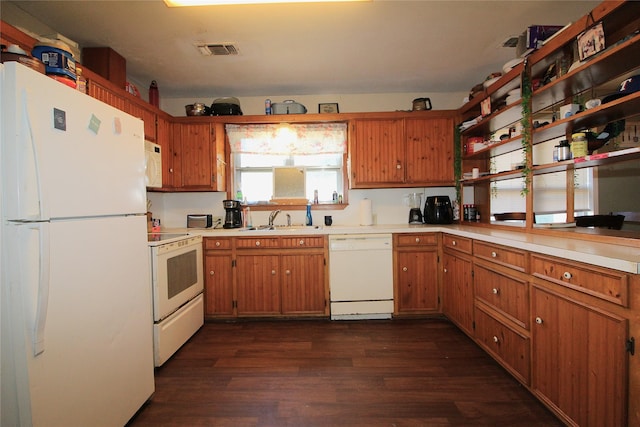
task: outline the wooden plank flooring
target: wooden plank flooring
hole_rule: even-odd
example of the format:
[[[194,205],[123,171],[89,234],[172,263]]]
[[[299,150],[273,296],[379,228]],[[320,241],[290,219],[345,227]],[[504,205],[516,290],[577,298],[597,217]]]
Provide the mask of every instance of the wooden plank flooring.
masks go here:
[[[468,426],[562,426],[560,422],[525,389],[451,323],[441,319],[417,320],[336,321],[321,320],[291,321],[250,321],[207,323],[178,353],[156,372],[156,391],[152,399],[129,423],[129,427],[161,426],[281,427]]]

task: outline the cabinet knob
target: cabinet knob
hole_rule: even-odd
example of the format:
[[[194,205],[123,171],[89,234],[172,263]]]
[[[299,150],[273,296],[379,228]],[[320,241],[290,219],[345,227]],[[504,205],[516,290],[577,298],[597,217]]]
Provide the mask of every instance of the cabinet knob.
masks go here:
[[[539,324],[543,324],[543,319],[539,318],[541,317],[536,317],[535,320],[536,323]]]
[[[171,173],[173,173],[173,168],[170,168],[169,171]]]
[[[497,256],[497,253],[494,251],[491,252],[491,257],[494,258],[498,257]]]
[[[212,277],[215,273],[214,271],[210,271],[209,273]]]
[[[454,240],[453,242],[452,240],[452,246],[456,246],[457,244],[458,243]]]
[[[447,273],[448,271],[445,267],[444,269],[444,273]]]
[[[276,273],[275,269],[274,271],[273,269],[271,272],[272,275],[275,275]]]
[[[261,242],[260,241],[256,241],[255,244],[255,246],[260,246],[261,244]]]
[[[288,276],[289,274],[290,276],[291,272],[290,270],[286,270],[285,272]]]
[[[495,343],[499,343],[499,338],[497,336],[493,336],[493,340]]]
[[[572,278],[572,274],[568,271],[563,273],[563,278],[567,280],[570,280]]]
[[[399,163],[397,163],[396,168],[397,170],[398,168],[398,170],[402,168],[401,164]]]
[[[497,288],[493,288],[492,291],[492,293],[496,295],[499,294],[499,289]]]
[[[403,267],[402,269],[404,272],[408,271],[408,268],[407,267]]]
[[[420,238],[418,237],[416,237],[415,240],[416,243],[420,243]]]
[[[305,242],[304,240],[300,240],[299,243],[300,246],[302,246],[306,243]]]
[[[219,241],[216,241],[215,244],[215,246],[219,247],[221,244]]]

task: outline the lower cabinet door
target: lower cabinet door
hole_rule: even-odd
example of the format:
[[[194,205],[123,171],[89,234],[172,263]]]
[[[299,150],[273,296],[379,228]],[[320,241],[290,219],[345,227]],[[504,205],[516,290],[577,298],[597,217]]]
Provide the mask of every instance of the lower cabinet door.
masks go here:
[[[625,347],[628,331],[628,321],[613,314],[534,286],[532,293],[533,321],[532,325],[533,365],[532,386],[534,393],[551,406],[571,424],[582,426],[627,426],[627,393],[628,357]]]
[[[494,318],[480,307],[476,307],[475,315],[476,331],[476,338],[481,346],[495,358],[521,382],[528,385],[530,380],[530,341],[528,337],[513,327],[510,327]]]
[[[237,298],[237,315],[272,315],[281,313],[280,272],[278,255],[251,255],[239,254],[236,258]]]
[[[326,304],[324,278],[324,254],[315,254],[281,255],[282,294],[282,314],[324,314],[326,309]]]
[[[451,320],[470,336],[474,336],[473,326],[474,300],[474,296],[472,274],[472,262],[467,258],[458,257],[445,252],[443,255],[443,313]]]
[[[396,310],[399,313],[407,313],[419,311],[436,311],[438,308],[438,297],[437,274],[438,263],[436,248],[417,251],[397,251],[396,258],[396,275],[397,289],[395,298],[397,299]]]
[[[205,256],[204,265],[205,270],[204,274],[205,286],[205,315],[210,316],[216,316],[221,315],[228,316],[233,315],[233,288],[232,265],[232,256],[228,254],[207,253]]]

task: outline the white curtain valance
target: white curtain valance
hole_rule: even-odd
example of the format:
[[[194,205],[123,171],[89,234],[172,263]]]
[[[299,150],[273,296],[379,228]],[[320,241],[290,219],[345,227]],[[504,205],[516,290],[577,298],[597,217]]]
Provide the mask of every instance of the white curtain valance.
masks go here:
[[[232,153],[292,155],[334,154],[346,152],[347,140],[347,125],[343,123],[322,123],[318,124],[248,124],[244,125],[230,124],[225,125]]]

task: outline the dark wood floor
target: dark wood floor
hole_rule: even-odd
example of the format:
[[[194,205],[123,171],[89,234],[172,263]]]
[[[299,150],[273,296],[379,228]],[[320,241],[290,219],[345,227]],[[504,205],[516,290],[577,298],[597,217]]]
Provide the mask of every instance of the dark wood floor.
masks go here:
[[[293,321],[259,321],[228,323],[208,323],[170,360],[156,372],[156,392],[151,400],[130,423],[131,427],[151,426],[308,427],[347,426],[351,427],[396,426],[562,426],[559,421],[466,336],[445,319],[357,321],[332,322],[327,320]]]

